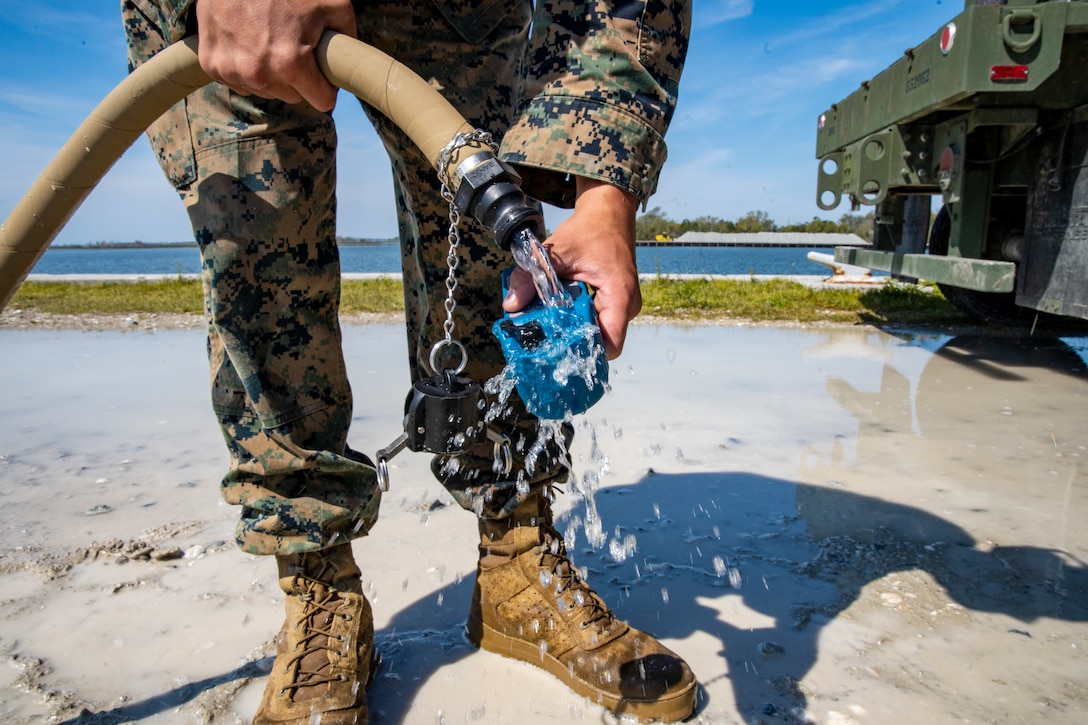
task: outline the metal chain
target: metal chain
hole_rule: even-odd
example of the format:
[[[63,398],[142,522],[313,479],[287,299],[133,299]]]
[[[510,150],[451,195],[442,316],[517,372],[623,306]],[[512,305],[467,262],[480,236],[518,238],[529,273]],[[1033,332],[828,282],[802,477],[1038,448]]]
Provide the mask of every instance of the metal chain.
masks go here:
[[[456,307],[455,292],[458,286],[456,273],[459,263],[457,252],[460,241],[459,227],[460,221],[460,213],[456,206],[454,193],[444,181],[448,176],[448,167],[456,153],[463,148],[473,145],[486,147],[493,153],[497,153],[497,147],[490,133],[476,128],[469,132],[457,134],[451,142],[441,150],[438,159],[438,168],[439,176],[442,181],[441,194],[449,206],[449,218],[450,224],[448,233],[449,249],[447,257],[448,273],[445,283],[447,291],[447,295],[444,305],[447,314],[443,327],[445,335],[443,343],[447,345],[453,343],[452,336],[454,328],[454,311]]]

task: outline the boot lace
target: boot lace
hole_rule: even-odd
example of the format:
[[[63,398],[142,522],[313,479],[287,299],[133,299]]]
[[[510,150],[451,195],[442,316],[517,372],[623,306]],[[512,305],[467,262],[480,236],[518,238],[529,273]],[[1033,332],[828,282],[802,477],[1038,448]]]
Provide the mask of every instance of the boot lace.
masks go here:
[[[340,597],[340,592],[335,588],[299,575],[305,583],[305,591],[300,597],[304,603],[303,613],[295,628],[302,627],[305,633],[295,647],[296,653],[284,664],[287,670],[298,663],[294,682],[283,687],[280,694],[294,693],[301,689],[347,680],[344,675],[332,675],[332,653],[342,647],[342,638],[333,634],[332,629],[336,616],[350,620],[352,614],[341,611],[349,604]],[[318,667],[310,670],[305,667],[308,656],[321,652],[325,654]]]
[[[586,610],[581,626],[584,630],[593,626],[597,632],[610,628],[615,620],[611,611],[581,577],[577,569],[568,559],[564,541],[548,517],[547,521],[541,523],[542,540],[539,567],[549,574],[558,598],[569,591],[575,606]]]

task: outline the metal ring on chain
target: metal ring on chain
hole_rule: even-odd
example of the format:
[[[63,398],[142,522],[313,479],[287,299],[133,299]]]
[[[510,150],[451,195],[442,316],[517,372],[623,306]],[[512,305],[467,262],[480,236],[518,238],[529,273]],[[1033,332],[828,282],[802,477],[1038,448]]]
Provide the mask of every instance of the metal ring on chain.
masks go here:
[[[383,458],[379,458],[377,462],[376,469],[377,482],[379,486],[380,491],[385,492],[389,492],[389,483],[390,481],[388,463],[387,459]]]
[[[455,375],[461,373],[467,365],[468,359],[468,355],[466,349],[463,344],[458,341],[447,338],[436,342],[430,353],[429,360],[431,369],[437,374],[439,370],[437,363],[437,358],[440,350],[448,346],[456,347],[460,352],[461,358],[460,364],[452,371]]]
[[[494,448],[494,459],[500,464],[501,470],[497,472],[503,475],[508,475],[511,471],[513,467],[513,458],[509,440],[495,443]]]

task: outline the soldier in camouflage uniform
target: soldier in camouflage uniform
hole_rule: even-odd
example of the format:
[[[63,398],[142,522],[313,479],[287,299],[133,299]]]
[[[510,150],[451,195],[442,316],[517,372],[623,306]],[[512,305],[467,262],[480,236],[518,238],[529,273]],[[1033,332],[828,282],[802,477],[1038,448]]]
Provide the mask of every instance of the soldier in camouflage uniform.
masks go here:
[[[619,354],[627,323],[640,309],[633,249],[634,211],[655,189],[686,48],[691,11],[686,0],[540,0],[495,0],[485,3],[451,0],[121,0],[132,68],[188,34],[199,33],[201,65],[217,81],[188,97],[148,129],[152,145],[190,215],[202,256],[213,403],[232,462],[222,484],[223,499],[241,508],[237,542],[247,553],[275,555],[288,606],[276,661],[255,722],[366,722],[365,686],[374,674],[373,622],[349,544],[374,526],[380,497],[374,466],[346,444],[352,408],[338,321],[340,271],[335,238],[335,133],[330,113],[336,95],[312,62],[312,46],[326,27],[353,35],[398,59],[437,87],[473,125],[502,139],[500,157],[518,166],[528,195],[576,211],[547,241],[558,273],[595,285],[599,320],[610,357]],[[513,440],[514,466],[509,476],[493,472],[491,443],[461,455],[455,467],[436,458],[434,473],[461,505],[477,514],[481,536],[480,563],[468,632],[479,646],[543,666],[580,693],[615,711],[654,719],[683,719],[695,708],[696,682],[685,662],[650,637],[617,620],[571,565],[551,521],[550,490],[565,478],[563,442],[534,447],[538,424],[517,400],[497,426]],[[400,130],[367,107],[392,163],[403,264],[409,356],[413,379],[431,376],[428,355],[443,333],[448,217],[434,170]],[[473,221],[462,224],[455,331],[469,351],[466,375],[483,382],[502,370],[502,354],[489,330],[500,294],[499,271],[512,262]],[[531,299],[531,283],[520,273],[504,306],[516,310]],[[248,32],[292,41],[297,56],[284,61],[283,46],[263,46]]]

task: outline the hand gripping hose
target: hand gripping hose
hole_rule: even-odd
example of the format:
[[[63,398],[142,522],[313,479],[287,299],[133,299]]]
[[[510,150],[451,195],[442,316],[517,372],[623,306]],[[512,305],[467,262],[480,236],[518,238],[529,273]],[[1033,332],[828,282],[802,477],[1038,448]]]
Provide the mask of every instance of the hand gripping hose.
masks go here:
[[[60,150],[0,228],[0,311],[6,306],[15,291],[72,214],[109,169],[150,124],[180,100],[211,81],[199,66],[196,37],[190,37],[162,51],[139,67],[105,97]],[[327,31],[315,51],[318,64],[331,83],[350,92],[388,117],[417,145],[437,170],[442,150],[460,134],[470,133],[473,128],[434,88],[408,68],[382,52],[355,39]],[[494,166],[479,149],[469,146],[459,150],[444,168],[451,177],[440,180],[453,190],[459,189],[462,178],[477,176],[476,167]],[[509,187],[518,179],[510,169],[496,172],[496,181]],[[476,197],[465,204],[483,206]],[[484,210],[471,210],[479,219]]]

